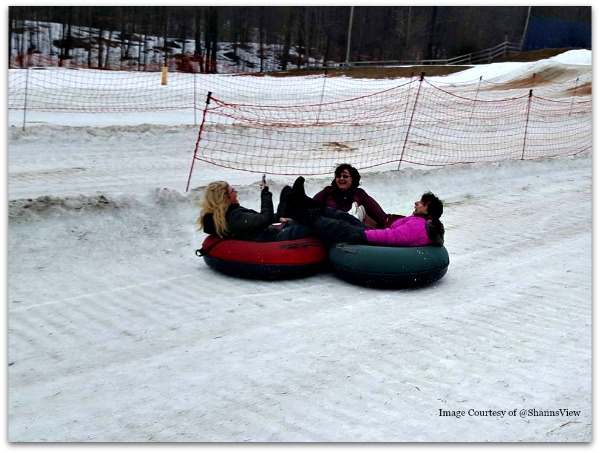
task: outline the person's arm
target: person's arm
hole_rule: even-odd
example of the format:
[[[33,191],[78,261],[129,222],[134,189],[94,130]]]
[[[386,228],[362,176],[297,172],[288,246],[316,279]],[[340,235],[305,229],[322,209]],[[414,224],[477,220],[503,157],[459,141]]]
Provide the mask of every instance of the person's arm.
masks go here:
[[[261,185],[261,214],[269,224],[273,223],[275,221],[274,216],[275,216],[274,211],[274,207],[272,199],[272,194],[269,190],[268,185]]]
[[[319,203],[324,204],[325,204],[330,192],[330,187],[326,187],[313,196],[313,200]]]
[[[371,197],[362,189],[358,189],[359,199],[359,204],[364,207],[367,215],[375,221],[380,228],[384,227],[386,221],[387,215],[381,207],[376,200]]]
[[[272,198],[272,194],[269,191],[267,186],[261,192],[261,212],[259,213],[253,210],[239,206],[237,209],[233,209],[227,214],[228,229],[231,234],[248,233],[261,231],[273,222],[274,215]]]
[[[393,228],[366,230],[365,234],[369,243],[388,246],[410,247],[426,245],[431,243],[426,231],[426,223],[425,219],[411,216],[404,219],[399,220],[394,223]]]

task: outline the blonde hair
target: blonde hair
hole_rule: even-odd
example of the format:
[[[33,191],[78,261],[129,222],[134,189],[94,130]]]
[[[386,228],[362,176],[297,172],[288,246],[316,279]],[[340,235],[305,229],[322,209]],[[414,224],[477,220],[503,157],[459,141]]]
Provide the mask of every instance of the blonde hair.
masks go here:
[[[197,222],[198,226],[198,229],[201,229],[204,223],[204,219],[207,214],[212,214],[214,226],[217,233],[221,237],[225,235],[228,229],[227,221],[225,216],[230,204],[228,190],[229,184],[225,181],[215,181],[208,184],[205,191],[204,200],[201,206],[201,212]]]

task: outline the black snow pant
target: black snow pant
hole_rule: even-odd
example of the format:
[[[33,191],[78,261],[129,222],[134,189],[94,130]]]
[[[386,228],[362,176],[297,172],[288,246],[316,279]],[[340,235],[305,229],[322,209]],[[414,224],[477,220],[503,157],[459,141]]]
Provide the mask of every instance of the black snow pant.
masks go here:
[[[353,216],[345,212],[327,207],[321,209],[308,217],[308,226],[310,226],[316,236],[329,245],[345,242],[351,244],[367,244],[365,232],[367,228],[362,222]]]
[[[310,228],[293,220],[291,220],[280,226],[271,225],[261,235],[262,239],[261,240],[266,242],[285,241],[299,239],[313,236],[312,232]]]

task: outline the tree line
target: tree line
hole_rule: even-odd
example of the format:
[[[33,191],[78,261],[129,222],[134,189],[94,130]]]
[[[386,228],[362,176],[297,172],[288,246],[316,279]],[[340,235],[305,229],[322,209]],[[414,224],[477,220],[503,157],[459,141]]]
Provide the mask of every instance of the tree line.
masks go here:
[[[61,58],[68,58],[76,39],[72,32],[74,26],[98,30],[97,36],[118,35],[121,40],[141,40],[146,36],[164,37],[165,59],[169,56],[176,56],[173,47],[169,49],[169,40],[176,39],[184,45],[176,47],[179,56],[189,55],[193,49],[186,49],[186,42],[193,41],[195,53],[207,66],[216,60],[219,42],[234,42],[233,59],[238,47],[250,42],[257,43],[261,53],[267,44],[277,44],[281,50],[278,56],[282,71],[294,65],[301,67],[310,59],[339,62],[347,61],[446,59],[491,47],[505,41],[519,42],[523,39],[528,17],[532,15],[591,24],[591,7],[583,6],[308,6],[10,6],[9,11],[9,58],[13,56],[11,35],[22,30],[24,21],[54,22],[64,24],[63,33],[55,42],[59,44]],[[98,66],[102,66],[102,38],[93,43],[99,46]],[[36,43],[22,43],[29,49]],[[205,67],[207,73],[216,68]],[[124,59],[130,57],[125,51]]]

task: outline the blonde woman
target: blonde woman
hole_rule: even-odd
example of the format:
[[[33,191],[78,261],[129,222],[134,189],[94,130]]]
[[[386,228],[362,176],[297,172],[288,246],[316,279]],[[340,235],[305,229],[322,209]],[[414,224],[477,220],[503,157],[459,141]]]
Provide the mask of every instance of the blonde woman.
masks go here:
[[[259,242],[282,241],[296,239],[311,236],[311,232],[309,228],[292,220],[288,220],[280,225],[273,225],[275,219],[272,196],[266,183],[260,183],[261,210],[258,212],[244,207],[239,204],[237,190],[225,181],[214,181],[207,186],[198,221],[198,225],[205,233],[219,236],[225,238],[234,238],[240,240]]]

